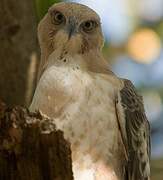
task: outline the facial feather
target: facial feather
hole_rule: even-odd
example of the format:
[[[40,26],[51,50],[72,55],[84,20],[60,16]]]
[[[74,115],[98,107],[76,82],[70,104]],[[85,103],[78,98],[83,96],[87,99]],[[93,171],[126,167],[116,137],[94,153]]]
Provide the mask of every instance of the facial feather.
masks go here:
[[[83,56],[88,55],[90,59],[86,62],[82,63],[88,63],[92,60],[91,64],[94,62],[96,65],[93,65],[93,67],[97,65],[97,66],[101,63],[104,67],[107,63],[99,62],[96,64],[96,61],[93,60],[95,56],[97,60],[98,55],[101,50],[103,46],[103,36],[101,28],[100,18],[96,12],[84,5],[76,3],[67,3],[63,2],[59,3],[53,5],[45,16],[40,22],[38,26],[38,37],[41,50],[41,61],[40,63],[39,78],[42,73],[47,65],[49,55],[56,50],[60,49],[62,54],[68,54],[73,56],[77,54]],[[63,23],[57,24],[53,22],[56,18],[55,14],[56,12],[60,13],[64,19]],[[90,57],[89,53],[92,51],[94,52],[94,57]],[[91,31],[85,31],[89,29],[89,24],[93,27]],[[72,33],[70,38],[70,28]],[[88,67],[92,66],[89,63]],[[97,68],[92,68],[95,69]]]
[[[60,50],[68,52],[70,55],[73,54],[71,55],[75,54],[79,54],[81,50],[82,43],[82,39],[80,34],[78,34],[75,36],[71,37],[71,39],[68,39],[68,35],[65,31],[61,30],[57,32],[54,38],[52,43],[55,50],[56,49],[60,49]]]

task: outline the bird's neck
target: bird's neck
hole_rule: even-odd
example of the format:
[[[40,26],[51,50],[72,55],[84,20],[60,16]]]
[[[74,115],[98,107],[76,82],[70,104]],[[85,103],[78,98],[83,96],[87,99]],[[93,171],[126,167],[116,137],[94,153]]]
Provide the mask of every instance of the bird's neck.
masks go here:
[[[96,73],[111,74],[113,74],[113,72],[112,72],[110,67],[108,61],[104,58],[102,53],[101,50],[92,50],[84,54],[83,55],[83,59],[86,61],[87,65],[89,71]]]
[[[70,52],[63,48],[61,49],[57,49],[50,53],[46,51],[41,54],[41,59],[39,77],[40,77],[45,68],[48,66],[54,65],[68,67],[73,66],[78,67],[82,70],[88,71],[96,73],[111,74],[113,74],[109,67],[109,65],[107,61],[104,58],[100,50],[98,50],[94,49],[84,53],[80,53]]]

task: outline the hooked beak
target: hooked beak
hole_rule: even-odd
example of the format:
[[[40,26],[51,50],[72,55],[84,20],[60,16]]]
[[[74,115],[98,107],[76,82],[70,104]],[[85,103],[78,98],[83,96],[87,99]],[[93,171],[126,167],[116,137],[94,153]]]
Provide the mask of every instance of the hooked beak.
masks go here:
[[[66,31],[68,34],[68,39],[69,39],[74,35],[75,35],[77,31],[76,32],[77,28],[77,24],[76,21],[74,17],[70,17],[68,23],[66,30]]]

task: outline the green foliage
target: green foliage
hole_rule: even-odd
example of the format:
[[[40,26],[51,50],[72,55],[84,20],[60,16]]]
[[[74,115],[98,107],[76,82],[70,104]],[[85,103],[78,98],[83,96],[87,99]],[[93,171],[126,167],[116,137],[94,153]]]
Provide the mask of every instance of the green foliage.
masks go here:
[[[38,20],[42,19],[42,18],[47,12],[50,6],[55,3],[62,1],[60,0],[35,0],[36,6],[36,8]]]

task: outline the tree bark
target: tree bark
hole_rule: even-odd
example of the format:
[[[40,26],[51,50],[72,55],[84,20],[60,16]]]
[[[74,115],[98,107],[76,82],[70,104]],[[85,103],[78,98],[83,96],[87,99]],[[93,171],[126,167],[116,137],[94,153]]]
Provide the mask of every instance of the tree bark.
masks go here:
[[[0,98],[4,100],[8,105],[18,104],[25,105],[29,104],[30,99],[32,94],[33,87],[33,83],[35,80],[36,75],[34,73],[38,62],[36,56],[38,49],[36,34],[36,20],[35,9],[33,0],[0,0],[0,18],[1,16],[0,25]],[[33,77],[29,77],[29,73],[33,73]],[[33,70],[30,70],[32,65]]]
[[[40,112],[34,113],[27,112],[29,111],[21,107],[8,108],[2,103],[0,103],[0,179],[3,180],[73,180],[70,144],[64,140],[62,132],[55,129],[55,125],[52,119],[43,116]]]

